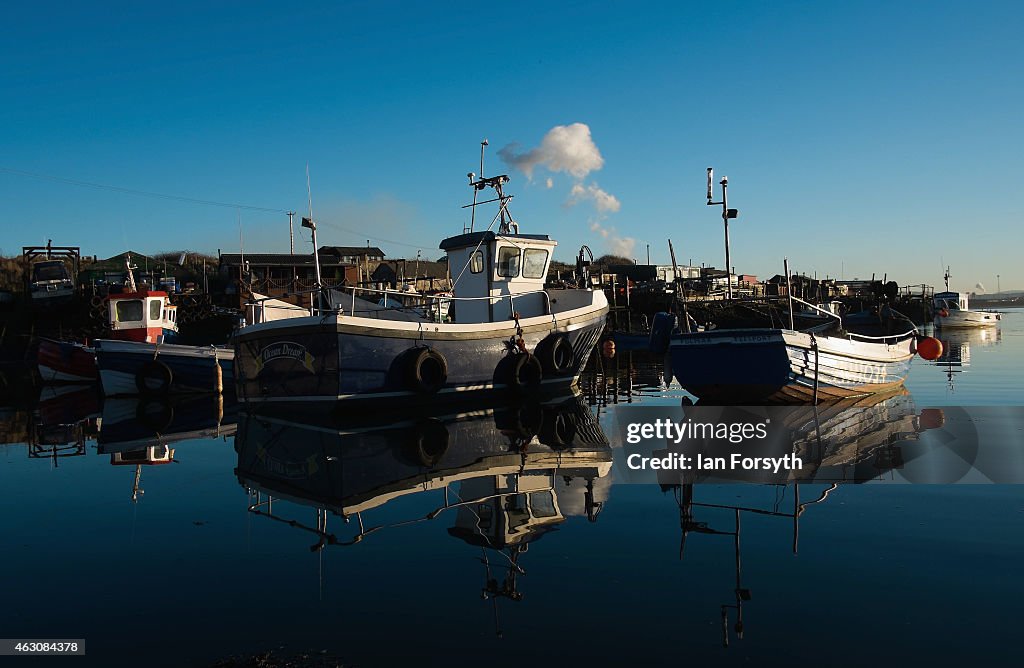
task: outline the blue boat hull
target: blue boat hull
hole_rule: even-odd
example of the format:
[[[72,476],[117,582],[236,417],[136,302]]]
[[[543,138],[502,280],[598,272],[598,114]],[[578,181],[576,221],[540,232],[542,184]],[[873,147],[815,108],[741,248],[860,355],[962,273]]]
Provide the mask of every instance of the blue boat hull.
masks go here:
[[[232,351],[218,351],[215,355],[213,349],[197,348],[182,346],[113,341],[109,342],[101,340],[97,342],[96,349],[97,363],[104,392],[107,396],[152,395],[231,392],[233,388],[234,361]],[[167,368],[167,383],[147,389],[139,377],[145,374],[155,363]]]
[[[307,323],[271,328],[243,328],[235,337],[236,383],[239,399],[244,402],[348,402],[402,398],[401,406],[452,400],[464,401],[478,394],[499,391],[523,391],[509,381],[509,374],[521,355],[510,342],[518,336],[513,324],[486,332],[424,331],[403,336],[391,329],[349,325],[340,320],[312,327]],[[571,348],[571,364],[557,373],[545,371],[537,389],[546,391],[575,384],[604,328],[605,310],[598,310],[586,317],[555,326],[549,319],[544,327],[523,328],[522,336],[526,349],[537,353],[556,338],[565,338]],[[411,382],[411,364],[425,347],[442,357],[448,369],[441,388],[428,392]]]

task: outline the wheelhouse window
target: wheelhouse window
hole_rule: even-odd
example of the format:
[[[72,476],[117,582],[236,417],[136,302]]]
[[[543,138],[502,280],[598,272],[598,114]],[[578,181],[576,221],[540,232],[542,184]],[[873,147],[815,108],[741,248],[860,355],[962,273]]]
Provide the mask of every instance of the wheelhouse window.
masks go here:
[[[150,300],[149,307],[149,320],[161,320],[161,313],[162,305],[161,300]]]
[[[143,320],[143,305],[142,300],[121,300],[116,303],[116,317],[118,322],[137,322]]]
[[[532,279],[543,278],[545,274],[545,268],[548,256],[548,251],[541,249],[527,249],[524,253],[523,276]]]
[[[478,250],[471,256],[470,267],[471,273],[476,274],[481,273],[484,268],[484,260],[482,251]]]
[[[518,248],[505,246],[499,249],[498,255],[497,272],[498,276],[502,277],[511,278],[519,276],[520,270],[521,254]]]

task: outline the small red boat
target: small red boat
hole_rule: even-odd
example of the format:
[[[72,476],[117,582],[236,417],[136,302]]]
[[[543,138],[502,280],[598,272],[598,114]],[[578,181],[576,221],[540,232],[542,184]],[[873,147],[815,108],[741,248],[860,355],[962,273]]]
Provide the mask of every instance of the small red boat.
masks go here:
[[[37,364],[39,373],[44,383],[54,383],[95,382],[99,379],[95,350],[84,344],[40,338],[37,356]]]

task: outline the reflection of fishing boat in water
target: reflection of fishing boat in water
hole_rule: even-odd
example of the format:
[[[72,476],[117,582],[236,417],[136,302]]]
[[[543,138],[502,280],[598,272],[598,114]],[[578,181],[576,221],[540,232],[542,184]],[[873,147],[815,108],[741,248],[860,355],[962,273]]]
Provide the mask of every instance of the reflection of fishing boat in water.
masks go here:
[[[47,458],[56,466],[61,458],[86,455],[86,442],[95,438],[99,425],[99,400],[94,387],[70,386],[43,386],[31,418],[28,441],[29,458]]]
[[[252,414],[242,416],[236,440],[238,481],[250,494],[249,511],[311,532],[318,539],[311,549],[358,544],[381,530],[452,517],[449,534],[481,549],[486,572],[485,596],[504,596],[518,601],[517,577],[525,572],[518,561],[532,543],[575,514],[596,520],[607,492],[613,453],[593,414],[576,396],[552,404],[519,404],[471,414],[454,414],[438,418],[413,418],[390,424],[340,428],[329,423],[303,424]],[[418,495],[429,510],[403,521],[374,524],[375,509],[409,495]],[[295,511],[281,500],[316,508],[316,526],[285,518],[281,513]],[[340,516],[355,529],[341,536],[328,527],[328,514]],[[498,562],[508,573],[502,581],[493,576],[488,550],[505,554]]]
[[[689,438],[652,453],[652,458],[681,455],[703,463],[688,470],[658,470],[658,481],[663,484],[702,482],[749,482],[783,484],[791,481],[812,482],[862,482],[874,480],[903,464],[902,446],[918,439],[923,431],[943,427],[942,409],[925,408],[919,411],[909,393],[902,390],[885,396],[873,395],[825,406],[791,407],[727,407],[699,405],[685,408],[683,421],[705,424],[771,424],[766,437],[744,439],[740,444],[721,438]],[[779,467],[754,466],[767,461],[780,462]],[[730,458],[739,455],[738,463]]]
[[[223,397],[211,395],[162,399],[108,399],[104,402],[102,422],[97,437],[98,454],[109,454],[111,466],[135,466],[131,498],[134,503],[143,492],[141,485],[142,467],[176,463],[174,444],[188,440],[204,440],[230,436],[235,433],[236,419],[231,403],[226,414]]]
[[[971,346],[982,347],[997,345],[1001,339],[1001,332],[999,328],[962,328],[943,330],[941,334],[942,354],[933,364],[945,371],[950,390],[954,389],[954,374],[966,372],[971,363]]]

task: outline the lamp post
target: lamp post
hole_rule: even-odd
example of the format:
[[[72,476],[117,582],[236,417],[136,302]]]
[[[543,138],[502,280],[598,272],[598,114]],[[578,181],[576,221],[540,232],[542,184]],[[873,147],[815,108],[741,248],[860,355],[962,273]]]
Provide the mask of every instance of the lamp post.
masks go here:
[[[721,205],[724,228],[725,246],[725,264],[727,283],[727,298],[731,300],[733,296],[731,277],[731,263],[729,229],[729,219],[734,219],[738,217],[738,209],[728,209],[727,197],[728,177],[724,175],[719,183],[722,190],[722,200],[718,202],[713,201],[713,196],[712,192],[713,184],[713,167],[707,167],[707,205]]]

